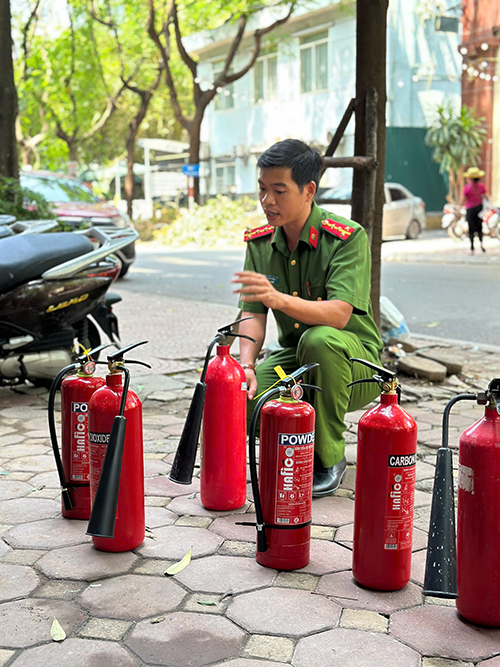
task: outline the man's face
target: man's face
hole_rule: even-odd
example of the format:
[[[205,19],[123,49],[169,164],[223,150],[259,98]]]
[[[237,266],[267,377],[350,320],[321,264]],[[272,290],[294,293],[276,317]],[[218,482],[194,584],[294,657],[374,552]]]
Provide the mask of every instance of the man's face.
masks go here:
[[[269,224],[276,228],[289,223],[304,223],[311,212],[311,203],[315,190],[314,182],[307,184],[301,191],[292,177],[290,168],[282,167],[261,168],[259,180],[259,199]]]

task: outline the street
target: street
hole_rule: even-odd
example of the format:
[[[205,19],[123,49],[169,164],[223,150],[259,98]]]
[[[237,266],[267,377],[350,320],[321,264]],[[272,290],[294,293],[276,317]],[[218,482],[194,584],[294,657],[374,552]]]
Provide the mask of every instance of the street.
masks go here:
[[[498,286],[500,282],[500,263],[496,262],[496,255],[477,256],[468,261],[464,244],[455,246],[463,254],[464,263],[449,262],[441,251],[449,241],[438,231],[423,233],[418,241],[400,241],[384,243],[381,288],[381,294],[389,297],[404,315],[411,332],[483,344],[500,345],[500,316]],[[181,300],[184,309],[190,301],[206,301],[227,307],[229,318],[237,312],[237,300],[231,280],[233,273],[243,266],[244,248],[232,250],[191,250],[181,251],[148,244],[138,246],[137,259],[126,279],[117,283],[113,289],[123,297],[119,315],[124,312],[128,299],[137,299],[150,311],[160,296]],[[143,318],[144,326],[141,335],[148,335],[148,320]],[[497,250],[498,242],[491,240],[492,253]]]

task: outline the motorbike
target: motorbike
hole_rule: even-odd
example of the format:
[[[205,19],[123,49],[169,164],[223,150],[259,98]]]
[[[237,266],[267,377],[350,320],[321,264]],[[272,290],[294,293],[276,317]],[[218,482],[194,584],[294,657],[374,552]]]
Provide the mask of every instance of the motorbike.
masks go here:
[[[468,237],[468,224],[465,217],[465,209],[455,205],[450,204],[446,204],[443,209],[443,216],[441,222],[442,228],[446,229],[449,236],[456,241]],[[482,228],[483,236],[490,236],[500,240],[500,208],[496,207],[492,207],[482,212]]]
[[[1,214],[0,217],[0,239],[11,237],[16,235],[27,234],[38,234],[46,232],[58,227],[58,221],[54,219],[42,220],[17,220],[15,216]]]
[[[20,234],[0,240],[0,386],[9,386],[29,381],[36,385],[48,385],[62,368],[72,363],[81,351],[81,346],[87,350],[101,345],[101,330],[116,347],[121,347],[117,319],[111,308],[122,298],[107,291],[119,274],[122,264],[114,253],[137,239],[138,233],[131,228],[95,227],[83,231],[49,234]]]

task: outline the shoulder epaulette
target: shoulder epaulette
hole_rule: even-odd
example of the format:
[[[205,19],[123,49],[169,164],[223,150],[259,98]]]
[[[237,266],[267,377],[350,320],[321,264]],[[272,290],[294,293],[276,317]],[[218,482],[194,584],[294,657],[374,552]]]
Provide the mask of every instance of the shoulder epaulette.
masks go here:
[[[251,241],[257,238],[271,234],[274,230],[274,227],[270,225],[266,225],[253,229],[245,231],[244,237],[244,241],[247,242]]]
[[[351,227],[330,219],[326,219],[322,221],[321,228],[334,235],[344,240],[348,238],[356,230]]]

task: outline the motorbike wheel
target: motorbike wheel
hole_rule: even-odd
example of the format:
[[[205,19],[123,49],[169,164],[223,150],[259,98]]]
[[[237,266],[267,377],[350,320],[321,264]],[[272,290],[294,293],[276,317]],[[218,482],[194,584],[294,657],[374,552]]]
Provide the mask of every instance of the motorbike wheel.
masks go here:
[[[93,322],[88,318],[86,318],[78,323],[75,327],[78,342],[86,348],[84,349],[93,349],[97,347],[101,344],[101,339],[99,331]],[[99,352],[93,357],[96,362],[99,357]],[[75,356],[77,356],[82,353],[80,349]]]
[[[464,235],[465,234],[458,233],[457,226],[458,225],[451,223],[447,228],[447,232],[449,237],[456,241],[458,241],[462,239]]]

